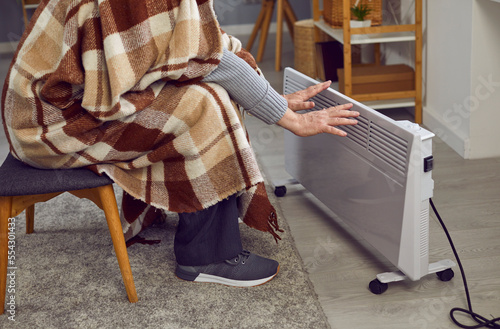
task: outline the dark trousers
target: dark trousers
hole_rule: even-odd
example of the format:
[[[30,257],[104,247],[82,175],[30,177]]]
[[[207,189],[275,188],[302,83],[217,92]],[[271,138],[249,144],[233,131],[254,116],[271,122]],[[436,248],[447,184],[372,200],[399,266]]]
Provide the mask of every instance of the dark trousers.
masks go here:
[[[177,263],[181,265],[192,266],[205,265],[226,260],[236,256],[243,250],[240,236],[236,196],[234,195],[227,199],[223,200],[215,205],[201,211],[193,213],[179,213],[179,223],[174,242],[174,252],[176,257]]]

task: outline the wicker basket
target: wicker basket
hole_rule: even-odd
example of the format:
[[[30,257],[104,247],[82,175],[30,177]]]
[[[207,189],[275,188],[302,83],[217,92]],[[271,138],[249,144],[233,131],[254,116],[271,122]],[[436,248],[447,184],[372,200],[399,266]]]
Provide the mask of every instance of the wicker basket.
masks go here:
[[[357,0],[323,0],[323,15],[325,22],[334,27],[342,27],[343,23],[343,1],[350,1],[350,8],[356,4]],[[365,18],[371,20],[371,25],[373,26],[382,25],[382,0],[360,0],[360,2],[368,6],[371,10],[370,14]],[[352,15],[351,13],[351,19],[355,19]]]
[[[312,19],[297,21],[294,25],[294,68],[304,74],[314,78],[316,77],[316,55],[314,35],[314,23]]]

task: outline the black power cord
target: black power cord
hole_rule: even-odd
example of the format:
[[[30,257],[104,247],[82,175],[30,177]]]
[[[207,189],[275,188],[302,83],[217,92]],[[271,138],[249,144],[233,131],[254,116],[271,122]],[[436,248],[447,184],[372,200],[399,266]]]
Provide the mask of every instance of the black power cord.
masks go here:
[[[500,329],[500,317],[495,318],[490,320],[474,312],[473,311],[468,287],[464,270],[450,235],[434,204],[431,198],[430,200],[430,204],[440,223],[447,237],[455,257],[459,266],[463,281],[468,305],[468,309],[458,308],[452,308],[450,311],[450,316],[453,322],[458,326],[462,328],[472,329],[477,328],[491,328]],[[455,312],[461,312],[467,314],[474,320],[479,324],[476,325],[471,326],[460,323],[455,317]]]

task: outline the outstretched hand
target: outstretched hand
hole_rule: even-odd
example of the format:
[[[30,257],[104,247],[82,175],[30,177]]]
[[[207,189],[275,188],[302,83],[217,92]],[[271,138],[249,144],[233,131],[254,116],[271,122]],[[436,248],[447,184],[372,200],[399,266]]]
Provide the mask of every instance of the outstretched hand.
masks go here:
[[[277,123],[279,125],[297,135],[302,137],[315,135],[322,133],[328,133],[345,137],[348,134],[335,126],[346,125],[354,125],[358,122],[354,118],[360,115],[358,111],[350,111],[353,105],[350,103],[336,106],[317,111],[312,111],[301,114],[295,111],[305,110],[313,108],[316,105],[310,99],[326,89],[331,85],[331,81],[326,81],[288,95],[282,96],[288,101],[288,108],[285,114]]]
[[[328,133],[341,136],[345,136],[348,134],[340,129],[336,128],[336,126],[343,125],[354,125],[358,123],[355,117],[359,116],[359,112],[350,110],[354,104],[349,103],[332,107],[317,111],[313,111],[301,114],[292,111],[291,109],[287,109],[284,115],[277,123],[279,125],[297,135],[302,137],[311,136],[322,133]]]
[[[327,81],[322,83],[317,84],[291,94],[286,95],[282,96],[287,100],[288,104],[288,108],[289,108],[293,111],[297,111],[310,109],[315,106],[314,102],[308,100],[321,92],[325,90],[331,85],[331,81]]]

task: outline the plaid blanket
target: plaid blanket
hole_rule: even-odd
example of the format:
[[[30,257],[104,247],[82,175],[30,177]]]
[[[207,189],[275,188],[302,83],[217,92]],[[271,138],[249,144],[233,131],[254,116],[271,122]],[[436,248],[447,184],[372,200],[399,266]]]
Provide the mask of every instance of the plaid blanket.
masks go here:
[[[208,207],[235,193],[239,193],[240,215],[244,222],[257,229],[270,232],[277,238],[278,225],[274,209],[268,199],[261,175],[238,111],[225,90],[216,84],[202,83],[202,79],[218,66],[224,46],[254,64],[252,57],[240,47],[242,43],[221,31],[213,9],[213,0],[43,0],[21,40],[7,77],[2,96],[2,118],[13,156],[33,166],[43,168],[64,168],[87,167],[111,177],[125,192],[122,207],[123,223],[126,239],[133,237],[158,216],[157,209],[179,212],[194,212]]]

